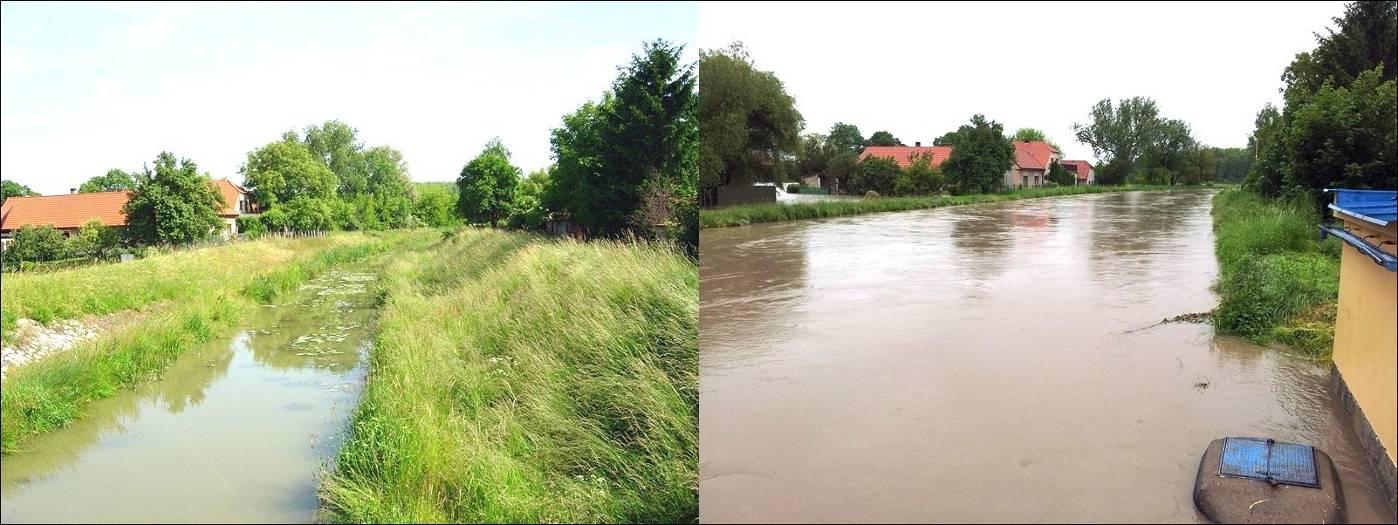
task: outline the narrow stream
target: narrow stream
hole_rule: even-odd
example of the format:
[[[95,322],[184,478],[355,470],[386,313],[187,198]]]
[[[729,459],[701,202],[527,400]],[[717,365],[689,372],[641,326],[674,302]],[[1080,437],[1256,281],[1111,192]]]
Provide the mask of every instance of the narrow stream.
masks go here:
[[[1105,194],[705,230],[701,234],[700,513],[703,522],[1204,522],[1194,508],[1191,491],[1201,454],[1212,438],[1253,435],[1313,444],[1331,454],[1339,468],[1351,523],[1395,520],[1347,417],[1328,388],[1328,367],[1213,332],[1207,324],[1153,324],[1180,314],[1210,311],[1218,302],[1210,287],[1217,274],[1210,214],[1212,192]]]
[[[374,275],[334,270],[302,286],[292,302],[259,308],[233,337],[187,351],[166,372],[161,379],[91,404],[87,414],[69,427],[37,437],[26,444],[26,450],[3,458],[0,470],[0,522],[310,522],[317,518],[316,475],[338,449],[340,436],[361,392],[371,338],[372,302],[365,285]]]

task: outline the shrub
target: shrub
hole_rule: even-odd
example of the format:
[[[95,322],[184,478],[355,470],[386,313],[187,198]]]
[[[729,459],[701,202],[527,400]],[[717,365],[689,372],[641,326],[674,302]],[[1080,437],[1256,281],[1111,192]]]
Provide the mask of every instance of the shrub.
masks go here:
[[[8,266],[17,265],[21,262],[36,262],[57,260],[67,257],[67,247],[63,234],[50,225],[41,226],[23,226],[16,231],[10,245],[3,253],[4,264]]]

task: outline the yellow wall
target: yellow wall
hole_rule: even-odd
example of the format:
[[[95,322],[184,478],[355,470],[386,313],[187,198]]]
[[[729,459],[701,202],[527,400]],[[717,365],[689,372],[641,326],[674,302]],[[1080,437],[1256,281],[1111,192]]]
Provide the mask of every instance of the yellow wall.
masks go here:
[[[1398,333],[1398,274],[1390,272],[1346,243],[1342,251],[1340,286],[1333,357],[1334,363],[1385,449],[1390,461],[1394,461],[1398,445]],[[1362,236],[1372,236],[1370,242],[1393,239],[1390,233],[1359,228],[1347,221],[1347,229]]]

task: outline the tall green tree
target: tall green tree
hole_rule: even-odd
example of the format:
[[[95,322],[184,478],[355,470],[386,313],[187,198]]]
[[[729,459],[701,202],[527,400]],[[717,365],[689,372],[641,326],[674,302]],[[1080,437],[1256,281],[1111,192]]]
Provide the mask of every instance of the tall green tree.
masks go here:
[[[318,126],[309,126],[305,129],[304,142],[310,152],[324,163],[337,177],[339,195],[347,197],[365,193],[369,190],[369,176],[364,159],[364,147],[358,136],[358,130],[339,120],[330,120]]]
[[[463,217],[474,223],[488,223],[493,227],[510,212],[521,170],[509,163],[510,153],[498,138],[488,142],[482,152],[464,166],[457,180],[458,194],[457,208]]]
[[[120,191],[129,191],[134,189],[136,185],[136,181],[135,176],[120,169],[110,169],[103,175],[94,177],[81,184],[77,190],[81,193],[109,192]]]
[[[1002,124],[988,120],[982,115],[976,114],[971,119],[969,124],[963,125],[956,131],[956,144],[950,156],[941,167],[954,191],[960,194],[996,192],[1004,185],[1004,174],[1014,163],[1014,148],[1009,138],[1005,136]]]
[[[865,146],[903,146],[902,142],[894,136],[889,131],[875,131],[865,142]]]
[[[1019,128],[1012,137],[1013,140],[1022,141],[1041,141],[1047,143],[1056,150],[1061,151],[1061,149],[1056,142],[1049,140],[1043,131],[1033,128]]]
[[[859,161],[850,182],[850,192],[855,193],[862,193],[873,191],[881,195],[893,195],[897,193],[896,185],[901,172],[897,163],[891,158],[879,156],[869,156]]]
[[[368,186],[368,192],[374,203],[377,217],[384,227],[393,228],[400,228],[408,225],[413,212],[414,188],[409,177],[407,165],[400,151],[386,146],[375,146],[364,152]]]
[[[417,188],[416,192],[417,198],[414,204],[414,216],[423,224],[433,227],[444,227],[462,223],[456,212],[457,197],[454,185],[426,184]]]
[[[606,176],[602,152],[607,146],[601,134],[603,123],[601,116],[608,106],[615,102],[609,93],[605,93],[600,102],[587,102],[577,110],[563,117],[561,126],[552,131],[550,141],[555,160],[551,183],[543,195],[541,204],[549,210],[567,213],[574,222],[583,225],[597,224],[601,219],[601,211],[592,191],[599,186],[598,180]]]
[[[218,214],[225,206],[222,195],[216,189],[207,175],[200,174],[195,163],[188,159],[177,159],[171,152],[161,152],[154,163],[154,169],[146,168],[139,178],[136,190],[123,209],[128,221],[127,235],[142,244],[186,244],[206,238],[223,224]]]
[[[838,151],[857,154],[863,151],[865,140],[861,133],[856,125],[840,122],[833,124],[826,140]]]
[[[1110,99],[1102,99],[1092,107],[1088,123],[1075,123],[1073,127],[1078,140],[1092,147],[1096,157],[1105,163],[1120,162],[1129,169],[1154,140],[1161,120],[1158,107],[1153,100],[1145,97],[1133,97],[1119,101],[1114,107]]]
[[[15,182],[11,180],[0,180],[0,203],[12,196],[33,196],[39,195],[27,186]]]
[[[934,139],[933,144],[935,146],[955,146],[958,139],[959,138],[958,131],[950,131]]]
[[[799,133],[804,121],[782,83],[772,72],[757,69],[741,43],[734,43],[725,49],[700,50],[698,90],[705,95],[699,98],[698,117],[702,139],[699,146],[700,185],[706,192],[706,201],[712,202],[717,186],[777,180],[776,168],[780,159],[797,152],[800,147]]]
[[[253,198],[264,210],[300,197],[314,199],[327,199],[335,196],[338,183],[334,173],[301,142],[283,140],[268,144],[249,153],[240,171],[244,179],[244,185],[251,193]]]

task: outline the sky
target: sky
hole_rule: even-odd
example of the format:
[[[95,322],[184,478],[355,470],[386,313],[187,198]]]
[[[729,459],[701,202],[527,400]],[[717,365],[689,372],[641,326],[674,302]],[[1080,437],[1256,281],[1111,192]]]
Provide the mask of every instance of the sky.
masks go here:
[[[250,151],[280,138],[282,132],[337,118],[358,129],[365,146],[387,145],[402,151],[414,181],[451,181],[491,137],[500,137],[526,172],[551,163],[548,138],[563,116],[607,90],[623,64],[647,41],[659,38],[686,45],[686,63],[697,59],[698,8],[696,3],[644,4],[411,4],[43,4],[6,2],[0,12],[0,175],[44,194],[64,193],[111,168],[137,171],[164,150],[192,160],[213,177],[241,180],[238,171]]]
[[[886,129],[909,146],[918,140],[925,144],[965,123],[977,112],[1003,124],[1008,134],[1021,127],[1039,128],[1062,148],[1065,158],[1095,160],[1090,147],[1075,140],[1071,126],[1085,121],[1097,100],[1143,96],[1155,99],[1163,116],[1186,121],[1199,141],[1212,146],[1245,146],[1257,113],[1268,101],[1280,107],[1281,74],[1297,53],[1315,48],[1314,33],[1323,32],[1343,10],[1343,2],[1215,3],[1012,3],[848,4],[814,3],[802,5],[700,2],[698,47],[717,48],[736,40],[743,42],[758,69],[775,72],[805,118],[807,132],[826,133],[835,122],[855,123],[865,136]]]

